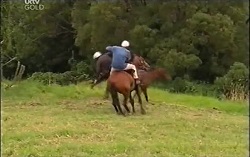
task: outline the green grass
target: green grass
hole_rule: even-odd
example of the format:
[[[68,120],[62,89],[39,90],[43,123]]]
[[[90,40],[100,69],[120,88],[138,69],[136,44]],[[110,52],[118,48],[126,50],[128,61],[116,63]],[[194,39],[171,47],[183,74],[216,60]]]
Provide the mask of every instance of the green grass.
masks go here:
[[[169,103],[173,103],[186,106],[198,108],[214,109],[225,112],[229,113],[238,114],[248,115],[248,109],[249,105],[248,102],[235,102],[223,100],[219,100],[215,98],[203,96],[196,96],[181,94],[176,94],[165,92],[160,91],[157,89],[152,89],[152,87],[149,91],[150,94],[148,95],[152,94],[152,99],[155,100],[164,102]]]
[[[116,115],[114,110],[109,100],[101,100],[104,93],[104,85],[98,86],[92,91],[86,83],[62,87],[54,85],[52,86],[44,86],[39,83],[24,81],[17,85],[8,89],[7,91],[3,90],[2,122],[3,126],[2,137],[3,147],[2,156],[22,157],[27,156],[54,156],[105,157],[115,156],[118,157],[139,157],[143,156],[148,157],[189,157],[194,156],[200,157],[204,156],[209,157],[230,157],[247,156],[248,152],[248,110],[248,105],[243,102],[220,101],[213,98],[178,94],[173,94],[153,88],[149,89],[149,98],[155,105],[146,104],[147,115],[141,115],[139,111],[138,105],[136,105],[137,114],[125,117]]]

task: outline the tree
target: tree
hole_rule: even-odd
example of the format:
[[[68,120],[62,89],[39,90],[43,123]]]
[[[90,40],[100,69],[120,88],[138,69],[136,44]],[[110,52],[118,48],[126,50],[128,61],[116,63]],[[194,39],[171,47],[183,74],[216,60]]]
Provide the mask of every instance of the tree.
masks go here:
[[[237,52],[234,51],[234,43],[233,41],[235,36],[236,30],[234,26],[233,21],[227,15],[223,15],[219,13],[215,15],[211,15],[199,12],[192,17],[193,18],[188,19],[188,26],[186,29],[187,32],[189,32],[189,36],[193,46],[199,51],[198,57],[202,60],[202,65],[197,70],[195,75],[196,79],[203,79],[208,78],[207,82],[208,81],[213,81],[215,77],[223,75],[233,62],[233,54]],[[199,74],[202,72],[203,76]]]

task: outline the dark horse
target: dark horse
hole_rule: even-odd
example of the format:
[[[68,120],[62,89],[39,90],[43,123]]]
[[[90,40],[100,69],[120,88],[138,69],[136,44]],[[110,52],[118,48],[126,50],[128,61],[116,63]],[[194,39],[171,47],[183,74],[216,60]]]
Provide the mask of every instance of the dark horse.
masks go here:
[[[110,73],[112,58],[110,54],[104,53],[106,54],[101,55],[98,59],[96,63],[96,78],[91,87],[92,88],[98,84],[105,80],[109,78]],[[148,63],[146,62],[144,58],[135,54],[132,54],[132,57],[130,62],[136,66],[138,70],[139,69],[148,70],[150,67]],[[108,97],[108,92],[106,88],[105,98],[106,97]]]
[[[143,93],[147,102],[148,102],[148,97],[147,90],[148,86],[152,84],[154,81],[161,80],[171,80],[171,76],[167,73],[165,69],[161,68],[157,68],[153,69],[149,70],[151,71],[139,70],[138,71],[138,76],[141,82],[140,86]],[[135,95],[132,97],[135,97],[136,93]]]
[[[95,67],[96,78],[91,87],[92,88],[96,85],[105,80],[108,79],[111,67],[112,59],[112,55],[107,53],[106,53],[104,54],[103,54],[98,58],[96,62]]]
[[[133,70],[128,70],[124,71],[116,71],[112,73],[109,77],[107,81],[107,88],[112,98],[112,104],[118,114],[121,114],[125,116],[125,114],[122,110],[120,104],[118,93],[122,94],[124,98],[123,103],[123,105],[127,112],[130,113],[130,111],[127,105],[127,104],[128,98],[130,102],[133,110],[133,113],[135,113],[134,103],[134,99],[132,97],[131,93],[134,89],[136,91],[138,98],[141,110],[141,113],[144,114],[146,113],[145,109],[143,108],[142,101],[140,96],[139,85],[136,85],[133,76],[132,77]]]

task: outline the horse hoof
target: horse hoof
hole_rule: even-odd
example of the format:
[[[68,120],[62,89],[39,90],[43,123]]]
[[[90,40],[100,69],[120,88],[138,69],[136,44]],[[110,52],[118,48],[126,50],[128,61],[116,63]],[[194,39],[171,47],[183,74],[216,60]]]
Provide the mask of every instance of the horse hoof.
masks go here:
[[[134,113],[130,112],[129,111],[128,115],[132,115]]]
[[[141,114],[145,115],[146,113],[147,112],[143,110],[142,112],[141,110]]]
[[[104,95],[103,98],[105,100],[109,99],[109,96],[108,95]]]
[[[122,113],[121,114],[120,112],[116,114],[121,115],[125,117],[126,117],[126,114]]]

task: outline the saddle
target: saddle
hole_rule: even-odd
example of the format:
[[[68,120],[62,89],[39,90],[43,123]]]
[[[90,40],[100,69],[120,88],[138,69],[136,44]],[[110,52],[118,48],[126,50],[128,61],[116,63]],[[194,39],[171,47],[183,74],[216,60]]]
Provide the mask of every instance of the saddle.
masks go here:
[[[134,70],[133,69],[129,69],[127,70],[122,70],[124,71],[131,75],[133,77]],[[140,80],[138,80],[134,79],[136,83],[135,82],[136,85],[140,83]],[[136,82],[139,81],[138,83]]]
[[[133,76],[134,70],[133,69],[130,69],[126,70],[122,70],[128,73]]]
[[[133,69],[127,69],[129,70],[124,70],[114,71],[117,72],[122,72],[123,71],[127,73],[131,76],[132,76],[133,79],[135,83],[135,84],[136,89],[139,84],[140,84],[140,80],[138,79],[134,79],[133,75],[134,71]]]
[[[117,70],[114,72],[123,72],[123,71],[127,73],[133,77],[134,70],[133,69],[129,69],[127,70]]]

